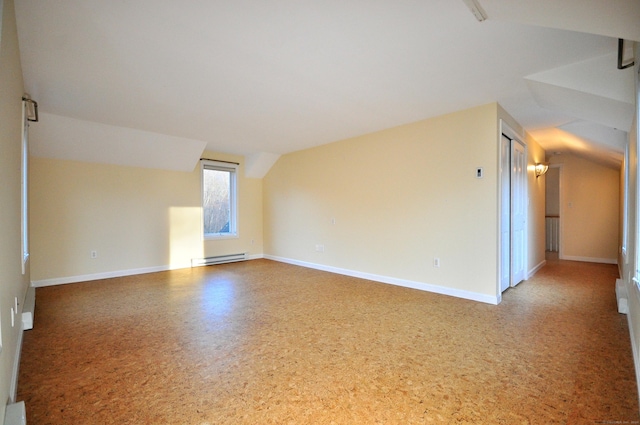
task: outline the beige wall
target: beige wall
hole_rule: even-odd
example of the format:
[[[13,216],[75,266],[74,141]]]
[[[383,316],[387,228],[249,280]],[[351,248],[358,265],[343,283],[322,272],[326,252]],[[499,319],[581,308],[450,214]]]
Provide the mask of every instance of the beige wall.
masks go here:
[[[561,192],[560,197],[561,235],[560,258],[575,260],[616,263],[618,258],[620,201],[619,197],[620,171],[570,154],[551,156],[550,163],[561,165],[560,177]]]
[[[264,179],[265,254],[278,258],[401,279],[495,298],[497,289],[497,207],[498,109],[496,103],[482,106],[282,156]],[[484,167],[485,178],[481,179],[475,177],[476,167]],[[433,266],[434,256],[442,262],[439,268]],[[324,252],[316,252],[316,245],[324,245]]]
[[[262,191],[261,180],[244,178],[244,157],[206,152],[205,157],[240,162],[238,186],[239,192],[239,238],[203,241],[201,234],[200,170],[199,165],[191,172],[183,172],[38,158],[32,158],[31,191],[32,263],[32,277],[36,285],[95,278],[125,272],[139,272],[171,268],[188,267],[192,258],[242,252],[246,252],[250,255],[262,254]],[[98,259],[89,258],[92,250],[98,251]]]
[[[29,283],[29,271],[22,275],[21,236],[21,183],[20,179],[21,149],[21,133],[23,82],[18,47],[13,0],[3,0],[4,8],[2,12],[2,30],[0,50],[0,214],[0,327],[2,346],[0,353],[0,418],[4,418],[6,401],[11,397],[10,390],[12,372],[16,358],[21,327],[21,310]],[[19,299],[19,312],[15,315],[16,325],[11,328],[11,308],[14,304],[15,296]]]

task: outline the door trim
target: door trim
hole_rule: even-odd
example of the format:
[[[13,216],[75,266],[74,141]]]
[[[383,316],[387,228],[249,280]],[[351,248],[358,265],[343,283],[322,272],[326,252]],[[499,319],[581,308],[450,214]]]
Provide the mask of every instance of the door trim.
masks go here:
[[[525,225],[523,254],[524,256],[525,279],[527,278],[528,268],[528,203],[528,194],[529,190],[528,185],[529,180],[528,165],[528,149],[523,137],[519,134],[502,119],[499,120],[497,139],[497,159],[498,163],[497,188],[497,198],[498,202],[497,217],[497,255],[496,268],[497,272],[496,279],[496,298],[499,304],[502,299],[501,283],[502,267],[502,245],[500,231],[501,231],[502,221],[500,216],[502,209],[502,179],[500,167],[501,167],[501,146],[503,134],[509,138],[516,141],[525,147],[525,164],[527,165],[525,191],[524,195],[526,204],[525,209]]]
[[[510,286],[514,287],[523,281],[527,279],[528,268],[527,259],[527,248],[528,186],[528,165],[527,146],[516,137],[511,140],[511,163],[510,218]],[[521,234],[521,242],[518,244],[514,242],[518,240],[518,234]],[[523,154],[516,160],[516,154],[519,151]],[[520,258],[516,257],[515,253],[520,253]],[[521,168],[516,169],[521,164]],[[520,221],[517,217],[521,217]]]

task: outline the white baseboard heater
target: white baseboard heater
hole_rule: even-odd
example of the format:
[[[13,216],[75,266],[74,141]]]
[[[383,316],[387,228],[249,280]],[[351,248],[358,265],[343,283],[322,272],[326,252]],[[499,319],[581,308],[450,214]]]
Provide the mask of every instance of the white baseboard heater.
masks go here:
[[[23,308],[22,316],[23,330],[31,330],[33,327],[34,314],[35,306],[35,287],[30,286],[27,291]]]
[[[615,289],[617,301],[618,308],[618,312],[622,314],[629,314],[628,301],[628,295],[626,287],[624,281],[621,279],[616,279]]]
[[[246,253],[239,253],[237,254],[232,254],[216,256],[194,259],[191,260],[192,267],[213,265],[226,263],[237,262],[246,260]]]
[[[559,240],[560,232],[559,234],[560,226],[559,217],[555,216],[545,216],[546,240],[546,251],[559,252]]]
[[[26,425],[26,413],[24,400],[19,402],[6,405],[4,425]]]

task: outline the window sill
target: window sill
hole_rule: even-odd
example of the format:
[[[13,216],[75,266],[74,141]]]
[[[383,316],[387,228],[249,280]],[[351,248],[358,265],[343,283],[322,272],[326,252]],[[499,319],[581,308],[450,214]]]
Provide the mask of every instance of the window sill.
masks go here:
[[[226,234],[205,234],[204,236],[204,241],[215,240],[236,239],[240,238],[239,237],[237,233],[230,233]]]

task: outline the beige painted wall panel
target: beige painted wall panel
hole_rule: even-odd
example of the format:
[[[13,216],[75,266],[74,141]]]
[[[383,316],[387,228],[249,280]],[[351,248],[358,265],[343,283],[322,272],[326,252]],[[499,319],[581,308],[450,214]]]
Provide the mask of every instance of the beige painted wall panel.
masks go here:
[[[264,179],[265,221],[265,253],[284,258],[491,295],[496,295],[497,205],[497,104],[484,106],[282,156]],[[475,167],[484,167],[485,176],[482,180],[475,177]],[[440,258],[441,268],[433,267],[434,256]],[[324,252],[316,252],[316,245],[324,245]]]
[[[541,267],[545,264],[545,198],[546,176],[536,178],[535,173],[535,164],[545,162],[545,152],[539,144],[527,133],[526,138],[528,157],[528,169],[527,173],[529,205],[528,206],[528,273]]]
[[[0,334],[1,338],[0,361],[0,418],[4,418],[6,401],[11,397],[10,390],[12,372],[16,356],[21,319],[22,306],[30,280],[28,266],[26,274],[22,275],[21,234],[21,129],[22,111],[21,100],[24,88],[18,47],[13,0],[4,0],[2,13],[0,55],[0,130],[0,205]],[[16,326],[11,327],[11,308],[14,304],[15,296],[19,301],[18,311],[15,315]]]
[[[32,158],[32,228],[33,276],[34,281],[158,267],[187,267],[192,258],[241,252],[252,254],[262,254],[262,234],[261,185],[258,179],[245,179],[241,168],[239,175],[239,238],[210,241],[203,241],[201,233],[201,182],[199,165],[191,172],[183,172],[39,158]],[[243,161],[241,157],[207,153],[217,159]],[[92,259],[89,254],[93,250],[98,251],[98,258]]]
[[[561,179],[561,254],[563,258],[591,261],[598,261],[617,262],[619,242],[619,197],[620,171],[570,154],[565,154],[551,157],[550,162],[554,164],[562,164]]]

